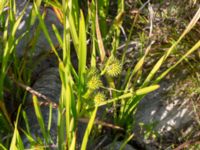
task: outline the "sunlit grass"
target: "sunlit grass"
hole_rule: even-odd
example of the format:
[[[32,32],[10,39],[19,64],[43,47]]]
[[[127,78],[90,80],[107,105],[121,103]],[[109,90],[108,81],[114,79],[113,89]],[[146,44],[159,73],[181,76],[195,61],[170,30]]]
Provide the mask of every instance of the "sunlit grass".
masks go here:
[[[121,148],[130,140],[134,137],[129,128],[132,123],[131,117],[136,109],[138,104],[145,95],[159,88],[159,83],[165,76],[182,62],[186,58],[200,47],[200,40],[194,45],[173,65],[169,68],[166,68],[162,73],[157,74],[161,67],[166,61],[174,49],[191,30],[200,18],[200,8],[197,12],[186,28],[177,40],[173,44],[161,57],[151,69],[148,75],[143,77],[143,81],[139,86],[135,86],[132,82],[133,78],[142,70],[145,63],[146,58],[149,54],[151,49],[151,43],[146,49],[143,56],[137,62],[133,70],[128,69],[123,85],[120,84],[120,80],[125,77],[122,74],[124,62],[126,58],[126,53],[127,47],[130,41],[137,18],[134,20],[127,40],[125,49],[121,59],[117,57],[116,53],[119,46],[122,25],[125,8],[124,0],[118,0],[117,11],[116,16],[111,25],[107,25],[106,19],[108,15],[109,3],[107,0],[99,1],[92,0],[89,4],[88,9],[88,14],[84,13],[79,7],[78,0],[72,1],[73,0],[58,2],[60,1],[43,1],[45,5],[52,7],[59,20],[63,25],[63,35],[60,35],[55,25],[52,25],[52,27],[62,50],[62,57],[59,55],[47,29],[44,19],[45,13],[41,13],[39,10],[42,0],[33,1],[33,7],[29,25],[33,25],[37,18],[39,21],[39,27],[44,33],[46,38],[50,45],[52,50],[58,61],[58,65],[61,82],[61,90],[58,108],[57,126],[58,126],[57,140],[55,144],[60,150],[71,149],[76,149],[77,136],[78,120],[86,116],[90,118],[81,144],[81,149],[84,150],[86,149],[99,107],[105,106],[109,108],[114,108],[114,119],[113,123],[123,128],[128,128],[124,142]],[[0,101],[1,119],[5,124],[9,124],[12,131],[10,131],[13,135],[10,142],[5,146],[1,144],[2,149],[6,149],[7,146],[11,149],[25,149],[20,136],[18,127],[19,117],[22,112],[26,125],[26,130],[22,131],[29,140],[32,147],[38,144],[45,147],[52,143],[50,133],[52,117],[52,105],[49,106],[49,118],[47,129],[45,128],[44,119],[41,113],[37,97],[33,94],[33,104],[38,122],[43,138],[39,137],[41,141],[34,139],[31,134],[28,124],[28,114],[25,114],[20,105],[18,109],[17,117],[13,127],[5,106],[4,94],[5,78],[11,75],[7,72],[11,66],[10,60],[15,52],[15,47],[18,43],[20,39],[16,39],[15,34],[25,12],[26,6],[18,18],[15,17],[16,11],[14,0],[9,0],[8,3],[2,1],[0,8],[0,15],[2,14],[5,7],[9,5],[8,17],[4,23],[4,30],[2,39],[3,49],[2,55],[0,61],[1,66],[0,79]],[[78,69],[76,71],[71,61],[71,53],[76,53]],[[89,40],[91,45],[87,46],[88,40]],[[96,61],[98,56],[101,61]],[[93,73],[89,72],[93,69]],[[103,77],[106,81],[102,81]],[[116,108],[119,104],[120,108]]]

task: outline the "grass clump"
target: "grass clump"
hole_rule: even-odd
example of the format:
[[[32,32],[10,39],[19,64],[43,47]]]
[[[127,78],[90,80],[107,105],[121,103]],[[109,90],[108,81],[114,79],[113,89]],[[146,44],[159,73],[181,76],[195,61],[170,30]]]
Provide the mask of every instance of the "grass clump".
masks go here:
[[[42,30],[58,62],[59,73],[61,81],[61,90],[59,102],[57,109],[58,114],[57,119],[57,141],[52,141],[50,133],[52,117],[52,103],[49,104],[49,120],[48,129],[45,128],[44,119],[41,112],[37,97],[33,94],[33,105],[42,136],[35,140],[29,131],[22,130],[27,137],[32,148],[37,148],[38,145],[49,148],[53,143],[59,150],[70,149],[76,149],[77,145],[77,133],[79,121],[82,117],[88,116],[87,126],[82,140],[81,149],[83,150],[87,149],[87,144],[93,127],[95,123],[95,118],[100,107],[103,106],[114,110],[113,115],[113,126],[119,126],[126,131],[124,137],[128,137],[122,145],[123,148],[127,142],[134,138],[132,134],[133,122],[132,117],[139,103],[145,95],[159,88],[159,82],[166,77],[166,75],[200,47],[200,41],[198,41],[179,58],[173,65],[161,72],[159,72],[161,68],[176,47],[195,25],[200,17],[200,8],[196,13],[186,28],[176,41],[172,43],[171,47],[165,51],[154,65],[150,68],[148,73],[143,74],[144,66],[153,44],[153,41],[144,50],[133,69],[126,70],[126,75],[122,74],[127,54],[128,45],[131,43],[131,37],[140,14],[136,14],[131,27],[128,37],[125,42],[125,47],[120,58],[117,57],[118,48],[121,41],[121,32],[124,19],[125,0],[117,0],[117,12],[116,16],[110,25],[107,24],[106,20],[110,14],[108,10],[112,6],[109,0],[99,1],[92,0],[87,2],[87,10],[81,8],[78,0],[60,1],[37,0],[32,3],[33,5],[30,17],[30,27],[34,23],[37,18],[39,22],[38,30]],[[0,24],[3,30],[1,41],[0,62],[1,67],[0,78],[0,122],[2,126],[10,126],[6,130],[13,134],[12,138],[6,138],[6,142],[2,141],[1,147],[5,147],[13,149],[24,149],[24,145],[19,133],[19,116],[23,113],[21,105],[18,108],[17,119],[12,123],[5,105],[6,101],[5,97],[6,77],[11,81],[11,76],[18,77],[17,80],[22,81],[22,77],[18,76],[11,70],[18,70],[17,66],[18,62],[15,56],[16,46],[21,39],[16,37],[16,32],[23,17],[28,4],[23,9],[20,16],[16,17],[16,8],[14,0],[9,0],[8,2],[2,1],[0,8],[0,12],[2,23]],[[61,36],[54,24],[52,27],[62,50],[60,55],[53,42],[44,20],[45,12],[41,13],[39,9],[42,3],[45,8],[50,6],[63,26],[63,33]],[[77,69],[72,63],[71,56],[74,52],[77,57]],[[4,9],[8,7],[7,18],[1,15],[5,13]],[[25,83],[30,83],[30,76],[27,77]],[[132,82],[139,78],[142,80],[138,83]],[[26,99],[27,92],[24,92],[23,99]],[[14,62],[9,61],[13,58]],[[11,69],[14,65],[15,69]]]

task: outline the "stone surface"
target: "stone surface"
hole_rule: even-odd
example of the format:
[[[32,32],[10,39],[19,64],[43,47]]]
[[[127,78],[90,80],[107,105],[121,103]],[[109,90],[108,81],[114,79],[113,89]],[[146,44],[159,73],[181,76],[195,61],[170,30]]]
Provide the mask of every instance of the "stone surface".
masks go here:
[[[61,83],[58,68],[56,67],[50,67],[40,73],[36,81],[33,85],[32,87],[33,89],[49,98],[51,101],[58,104],[59,102],[60,95],[61,89]],[[32,101],[32,96],[29,92],[27,99],[26,100],[26,108],[25,110],[28,117],[29,126],[31,134],[31,136],[35,139],[39,138],[43,139],[43,136],[37,119],[35,113],[34,107]],[[54,146],[54,148],[57,148],[57,136],[58,130],[57,132],[58,127],[57,124],[58,112],[57,114],[58,108],[54,107],[52,111],[52,122],[51,127],[50,134],[52,141],[52,146]],[[49,118],[49,103],[43,99],[39,99],[39,102],[44,102],[47,104],[45,105],[41,105],[40,108],[46,129],[47,129]],[[77,148],[80,148],[84,134],[85,134],[85,130],[87,126],[87,123],[79,122],[78,121],[77,140]],[[27,138],[23,135],[22,140],[26,148],[30,148],[30,144]],[[25,130],[25,124],[22,124],[23,129]]]
[[[60,88],[61,84],[58,70],[57,65],[58,67],[56,56],[49,53],[51,49],[50,45],[47,40],[42,30],[43,29],[38,30],[39,22],[37,17],[34,24],[28,28],[29,24],[29,18],[31,13],[32,7],[32,3],[29,3],[22,20],[17,30],[16,35],[17,39],[19,37],[27,31],[28,31],[28,34],[25,34],[19,42],[16,47],[16,55],[20,58],[26,55],[33,60],[27,63],[27,69],[30,69],[32,73],[32,78],[31,83],[33,84],[32,88],[37,91],[51,99],[54,103],[59,103],[60,92]],[[46,15],[44,20],[49,34],[53,43],[56,48],[59,47],[59,44],[52,28],[52,23],[56,26],[61,36],[63,32],[63,27],[57,18],[53,10],[49,8],[45,8],[41,7],[39,12],[41,13],[45,11]],[[31,135],[36,139],[38,137],[43,138],[35,113],[34,108],[32,102],[32,96],[33,95],[29,94],[26,103],[27,107],[25,111],[26,111],[28,118],[28,123],[29,121]],[[57,142],[57,108],[54,108],[52,114],[52,123],[50,133],[53,143],[56,144]],[[49,115],[49,105],[45,106],[40,106],[46,129],[47,128]],[[80,146],[84,133],[86,126],[84,123],[79,123],[78,128],[78,146]],[[16,16],[19,16],[24,7],[27,3],[27,0],[20,0],[16,2],[17,13]],[[77,69],[77,59],[74,50],[71,54],[73,66]],[[28,140],[23,134],[22,140],[26,147],[31,147]],[[35,46],[30,45],[33,41],[38,35]],[[25,129],[25,125],[21,125],[24,127]],[[45,100],[39,99],[41,101]]]
[[[50,68],[41,73],[41,74],[37,81],[34,84],[32,88],[37,91],[51,99],[54,103],[58,103],[59,102],[61,83],[58,70],[57,68]],[[35,138],[39,136],[40,138],[43,137],[41,133],[40,127],[36,117],[34,107],[32,101],[32,96],[33,95],[29,94],[27,99],[26,102],[27,107],[25,111],[26,111],[28,118],[30,129],[31,135]],[[57,108],[53,108],[52,113],[52,121],[50,133],[52,139],[55,144],[56,144],[57,134]],[[49,116],[49,104],[47,103],[47,105],[41,105],[40,107],[43,118],[45,125],[46,130],[47,128]],[[25,146],[29,146],[28,141],[24,135],[23,140]],[[43,100],[41,99],[39,99],[40,101],[45,102],[47,102]]]
[[[156,126],[155,129],[158,133],[163,134],[166,132],[172,131],[173,129],[177,129],[181,127],[181,125],[182,125],[192,120],[191,115],[192,117],[192,112],[193,111],[189,110],[189,105],[187,105],[187,103],[189,99],[178,99],[171,100],[167,98],[164,92],[167,90],[165,86],[166,86],[166,82],[161,84],[161,89],[148,95],[143,99],[139,105],[138,112],[137,110],[136,116],[137,122],[151,123],[152,122],[158,121]]]
[[[41,28],[38,30],[39,25],[39,21],[36,17],[35,23],[29,27],[29,19],[33,5],[29,3],[25,11],[25,14],[22,19],[16,33],[16,38],[22,38],[19,42],[16,47],[16,55],[20,58],[25,55],[33,59],[34,62],[26,66],[33,71],[32,75],[34,79],[32,82],[34,83],[32,87],[36,91],[40,92],[52,100],[53,102],[58,103],[60,94],[60,88],[61,84],[59,76],[58,68],[55,68],[57,64],[56,63],[56,59],[52,57],[48,58],[46,57],[42,57],[42,55],[45,55],[50,52],[51,48]],[[63,28],[52,9],[40,7],[40,13],[46,12],[45,18],[44,20],[51,39],[55,47],[58,47],[59,44],[52,28],[53,23],[56,26],[60,34],[62,35]],[[43,137],[41,133],[39,125],[37,120],[32,102],[32,97],[29,93],[26,103],[27,106],[26,111],[28,118],[31,133],[34,138],[39,137]],[[57,137],[57,109],[53,109],[52,116],[52,124],[50,134],[53,142],[56,143]],[[49,115],[49,105],[45,106],[41,106],[41,110],[46,128],[47,128]],[[23,9],[27,2],[26,0],[17,0],[16,3],[16,8],[17,10],[16,17],[18,17]],[[26,147],[28,147],[29,143],[26,137],[22,135],[22,139]],[[36,41],[35,45],[31,45],[35,39]],[[21,37],[24,33],[25,35]]]
[[[120,150],[120,148],[123,143],[118,141],[114,142],[104,147],[103,150]],[[126,145],[123,149],[124,150],[137,150],[131,146],[132,145],[127,144]]]
[[[194,95],[187,93],[189,89],[194,85],[186,79],[181,79],[182,81],[186,81],[181,83],[177,80],[171,80],[173,81],[168,80],[161,82],[160,89],[149,94],[139,103],[138,109],[134,117],[135,121],[135,125],[134,132],[136,134],[135,139],[137,141],[141,144],[145,145],[146,149],[152,149],[152,147],[149,147],[148,144],[155,144],[156,140],[152,137],[158,136],[156,137],[161,140],[165,139],[169,140],[181,140],[188,135],[193,131],[196,124],[195,118],[194,109],[191,104],[191,98],[199,98]],[[163,144],[167,144],[166,140]],[[153,132],[149,132],[150,129]]]
[[[36,18],[35,22],[29,29],[29,19],[33,5],[30,3],[28,5],[22,20],[20,24],[16,33],[16,37],[18,38],[19,37],[27,31],[28,31],[28,33],[24,35],[17,45],[16,48],[16,53],[18,57],[21,57],[25,55],[25,54],[29,56],[38,57],[38,56],[43,54],[49,52],[51,49],[50,45],[46,38],[42,29],[38,30],[37,29],[39,24],[39,20]],[[49,8],[45,8],[41,7],[40,10],[41,15],[45,10],[46,13],[44,21],[48,31],[51,39],[55,47],[58,47],[59,44],[52,28],[53,23],[57,28],[61,36],[62,34],[63,29],[62,25],[57,18],[53,10]],[[18,17],[21,12],[23,7],[25,6],[26,2],[25,0],[21,0],[16,4],[17,11],[17,15]],[[34,39],[37,41],[35,46],[32,45]],[[30,49],[34,48],[33,49],[33,50]]]

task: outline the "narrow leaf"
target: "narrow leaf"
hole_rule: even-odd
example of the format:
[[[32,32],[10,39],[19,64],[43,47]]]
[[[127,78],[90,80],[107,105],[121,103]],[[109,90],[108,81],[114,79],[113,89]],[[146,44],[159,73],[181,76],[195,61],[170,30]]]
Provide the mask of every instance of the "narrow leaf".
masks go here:
[[[79,64],[78,69],[80,78],[82,83],[83,83],[83,78],[84,78],[83,76],[85,72],[86,68],[86,61],[87,55],[86,40],[86,35],[85,24],[84,17],[82,12],[81,10],[80,17],[79,32],[79,49],[78,53],[79,59]]]
[[[105,48],[104,47],[102,38],[99,24],[98,17],[98,9],[96,6],[96,29],[97,41],[99,46],[99,50],[100,54],[101,62],[103,62],[105,58]]]
[[[91,118],[86,129],[83,140],[81,147],[81,150],[86,150],[87,146],[87,144],[89,137],[91,131],[94,123],[97,111],[98,107],[95,107],[95,108],[91,116]]]
[[[153,91],[157,90],[160,86],[158,85],[153,85],[151,86],[150,86],[137,90],[136,93],[137,96],[142,95],[144,95]]]

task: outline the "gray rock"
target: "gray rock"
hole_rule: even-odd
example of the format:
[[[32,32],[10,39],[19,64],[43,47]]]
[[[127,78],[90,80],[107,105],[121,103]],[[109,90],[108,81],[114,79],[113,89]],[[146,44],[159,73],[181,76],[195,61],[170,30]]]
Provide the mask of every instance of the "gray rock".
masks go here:
[[[36,57],[35,58],[42,54],[49,52],[50,52],[51,48],[49,43],[46,38],[42,29],[38,30],[37,29],[39,24],[39,20],[36,18],[35,22],[31,27],[30,25],[30,21],[29,19],[33,5],[30,3],[27,8],[24,15],[22,20],[17,30],[16,34],[16,38],[18,38],[27,31],[29,32],[19,41],[19,42],[16,47],[16,54],[19,58],[25,55]],[[62,35],[63,27],[62,25],[57,18],[53,10],[49,8],[45,8],[41,7],[40,10],[41,15],[45,10],[46,14],[46,15],[44,20],[49,34],[54,46],[57,47],[58,47],[59,44],[52,28],[53,23],[57,28],[60,34],[61,35]],[[21,12],[26,3],[26,1],[24,0],[20,0],[20,2],[17,2],[17,12],[16,17],[17,15],[18,17]],[[36,44],[35,46],[31,45],[31,44],[36,38]]]
[[[32,88],[37,91],[51,99],[53,102],[58,104],[59,100],[61,87],[61,83],[58,70],[57,68],[49,68],[43,72],[35,83]],[[31,135],[35,138],[38,137],[42,138],[43,137],[41,133],[40,127],[36,117],[34,107],[32,101],[32,96],[33,95],[29,94],[26,103],[27,107],[25,111],[26,111],[30,128]],[[53,142],[56,143],[57,137],[57,108],[54,108],[52,111],[52,121],[50,133],[51,137]],[[47,105],[41,105],[40,107],[44,122],[46,129],[47,129],[48,122],[49,116],[49,104],[47,103]],[[22,140],[27,148],[29,145],[29,143],[25,136],[24,136]],[[43,100],[41,99],[39,99],[40,101],[45,102],[47,102]]]
[[[26,4],[27,4],[27,0],[15,0],[16,6],[16,13],[19,15],[23,9]]]
[[[35,23],[30,26],[30,17],[33,6],[32,3],[29,3],[25,11],[25,13],[22,19],[16,32],[16,39],[21,38],[21,40],[17,43],[16,48],[16,54],[19,59],[25,55],[33,60],[38,63],[32,75],[37,74],[37,81],[33,84],[32,88],[37,91],[43,94],[52,100],[53,102],[58,103],[60,95],[60,88],[61,84],[59,75],[58,68],[55,68],[56,64],[56,60],[54,58],[53,61],[49,59],[51,62],[47,62],[47,57],[44,57],[44,59],[39,59],[39,57],[42,58],[41,55],[46,55],[50,52],[51,48],[49,43],[46,38],[42,29],[38,30],[39,22],[38,18],[36,18]],[[63,27],[57,18],[53,10],[49,8],[45,8],[41,7],[39,11],[40,11],[41,15],[45,10],[46,13],[44,21],[51,39],[55,47],[58,47],[59,44],[52,28],[52,23],[56,26],[61,36],[63,31]],[[33,95],[29,94],[26,103],[27,107],[25,111],[26,111],[28,117],[28,121],[30,126],[30,130],[33,137],[34,138],[38,137],[42,138],[42,136],[39,125],[37,120],[32,102],[32,96]],[[57,137],[57,109],[53,109],[52,116],[52,122],[50,134],[53,142],[56,143]],[[18,17],[21,13],[27,3],[27,0],[16,0],[16,17]],[[46,128],[47,128],[49,116],[49,105],[41,106],[41,110]],[[22,140],[25,145],[25,147],[29,147],[29,143],[26,137],[22,135]],[[30,67],[35,67],[28,64],[26,67],[32,70],[35,68],[29,68]],[[43,60],[42,67],[37,67]],[[36,41],[35,45],[31,45],[34,39]],[[22,34],[26,34],[25,35],[21,37]],[[54,68],[48,68],[52,66]],[[39,99],[42,101],[44,100]],[[30,61],[30,59],[27,60]],[[27,62],[30,63],[32,62]],[[21,125],[24,126],[26,125]]]
[[[167,132],[174,130],[172,129],[177,129],[181,127],[181,125],[182,125],[192,120],[192,113],[189,109],[187,105],[187,103],[189,99],[176,99],[170,100],[170,99],[166,97],[165,93],[162,93],[167,89],[165,89],[166,84],[162,82],[161,87],[161,89],[148,95],[143,99],[139,105],[138,112],[137,110],[136,116],[137,122],[139,122],[148,123],[157,121],[158,122],[155,128],[155,129],[158,133],[163,134]]]
[[[39,22],[38,18],[36,18],[35,22],[31,27],[29,18],[33,7],[32,3],[29,3],[21,22],[17,30],[16,34],[16,38],[18,38],[23,34],[28,31],[28,34],[25,34],[16,46],[16,54],[18,58],[24,57],[26,55],[29,59],[26,68],[32,71],[32,81],[33,85],[32,88],[37,91],[51,99],[53,102],[58,104],[61,90],[61,83],[57,66],[57,58],[49,53],[51,49],[50,45],[46,38],[42,29],[38,30]],[[45,10],[46,13],[44,21],[53,44],[56,48],[59,47],[59,44],[52,28],[53,23],[56,26],[61,36],[63,32],[63,27],[57,18],[53,10],[49,8],[40,7],[40,11],[41,15]],[[39,124],[37,120],[32,102],[32,96],[33,95],[29,94],[26,103],[27,108],[25,110],[27,114],[30,128],[31,135],[36,139],[38,137],[44,139],[40,129]],[[56,144],[57,142],[57,119],[58,115],[57,112],[57,108],[54,108],[52,114],[52,123],[50,133],[51,138],[53,143]],[[43,104],[40,108],[44,121],[45,127],[47,128],[49,116],[49,106],[48,103],[45,107]],[[20,0],[16,2],[16,6],[17,10],[16,17],[18,17],[23,9],[27,2],[26,0]],[[27,138],[22,134],[22,140],[26,148],[31,146]],[[86,126],[79,124],[80,127],[79,132],[82,140],[82,135],[84,135],[84,130]],[[77,59],[73,59],[73,63],[76,67],[77,63]],[[36,42],[34,46],[30,44],[34,41],[36,37]],[[45,100],[39,99],[40,102]],[[25,127],[24,123],[21,127]],[[74,51],[72,55],[74,56]]]
[[[114,142],[104,147],[103,150],[120,150],[120,148],[123,143],[118,141]],[[132,145],[127,144],[126,145],[123,149],[124,150],[137,150],[131,146]]]
[[[163,81],[160,85],[160,89],[149,94],[139,103],[138,109],[135,115],[135,126],[134,131],[136,140],[145,145],[146,149],[152,149],[152,147],[148,148],[147,144],[152,144],[152,143],[156,145],[156,139],[152,136],[155,136],[162,141],[163,139],[174,140],[181,140],[188,135],[194,129],[196,122],[194,118],[194,112],[191,106],[190,100],[192,95],[187,94],[186,89],[192,85],[187,84],[191,82],[182,83],[178,83],[178,80],[174,81],[175,80],[169,81]],[[146,139],[145,137],[146,134]]]
[[[48,68],[39,75],[38,78],[32,87],[33,89],[49,98],[53,103],[59,103],[60,94],[61,90],[61,83],[58,68],[54,67],[50,67],[52,68]],[[44,139],[37,119],[35,113],[34,107],[33,104],[32,96],[33,95],[29,94],[26,101],[26,108],[25,110],[28,117],[29,126],[31,134],[31,136],[35,139],[39,138],[43,140]],[[52,146],[57,149],[57,138],[58,128],[57,124],[58,112],[58,108],[53,108],[52,113],[52,121],[50,133],[50,136],[52,140]],[[85,134],[85,130],[87,126],[87,123],[79,122],[78,121],[77,140],[77,148],[80,148],[84,134]],[[49,103],[43,99],[39,99],[39,102],[47,102],[46,105],[41,105],[40,107],[46,130],[47,128],[49,117]],[[26,137],[26,136],[22,135],[22,140],[26,148],[30,148],[30,143]],[[22,124],[22,126],[25,130],[25,124]]]

